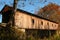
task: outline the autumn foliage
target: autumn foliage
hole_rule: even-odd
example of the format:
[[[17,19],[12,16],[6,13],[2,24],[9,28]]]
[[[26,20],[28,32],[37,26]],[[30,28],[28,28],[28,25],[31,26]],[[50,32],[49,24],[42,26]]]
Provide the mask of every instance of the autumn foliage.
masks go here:
[[[56,4],[51,3],[47,5],[39,10],[37,15],[42,17],[56,22],[59,23],[59,28],[60,26],[60,6]]]
[[[39,12],[43,12],[53,10],[58,11],[56,12],[60,13],[60,6],[52,3],[51,3],[46,6],[45,7],[41,8]]]

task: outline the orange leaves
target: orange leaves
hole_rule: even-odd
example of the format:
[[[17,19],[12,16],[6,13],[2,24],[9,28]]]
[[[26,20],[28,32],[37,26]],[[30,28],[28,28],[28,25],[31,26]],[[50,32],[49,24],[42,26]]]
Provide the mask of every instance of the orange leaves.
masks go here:
[[[52,3],[49,4],[43,8],[39,10],[41,11],[39,12],[43,12],[41,13],[48,11],[55,10],[57,12],[60,7],[60,6]],[[59,11],[58,13],[60,13]]]

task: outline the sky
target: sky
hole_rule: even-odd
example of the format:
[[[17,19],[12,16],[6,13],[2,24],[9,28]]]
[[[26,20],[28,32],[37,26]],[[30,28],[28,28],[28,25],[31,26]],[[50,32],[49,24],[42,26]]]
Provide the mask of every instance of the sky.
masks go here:
[[[18,1],[17,6],[18,9],[22,9],[23,10],[31,13],[34,14],[37,12],[38,12],[39,9],[42,8],[50,3],[54,3],[60,6],[60,0],[46,0],[48,1],[44,0],[25,0],[27,1],[23,0],[19,0],[21,1]],[[13,1],[15,0],[0,0],[0,12],[6,4],[7,5],[14,7],[13,6]],[[0,24],[2,21],[2,15],[0,15]]]

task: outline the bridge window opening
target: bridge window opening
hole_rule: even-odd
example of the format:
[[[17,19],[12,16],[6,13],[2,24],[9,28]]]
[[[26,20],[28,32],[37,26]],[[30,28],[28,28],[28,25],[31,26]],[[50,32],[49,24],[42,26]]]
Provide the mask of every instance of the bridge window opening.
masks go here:
[[[49,25],[49,23],[46,24]]]
[[[56,25],[55,26],[56,28]]]
[[[53,27],[53,24],[52,25]]]
[[[49,26],[49,23],[46,24]]]
[[[32,24],[34,24],[34,19],[32,19]]]
[[[43,21],[41,21],[41,25],[43,25]]]

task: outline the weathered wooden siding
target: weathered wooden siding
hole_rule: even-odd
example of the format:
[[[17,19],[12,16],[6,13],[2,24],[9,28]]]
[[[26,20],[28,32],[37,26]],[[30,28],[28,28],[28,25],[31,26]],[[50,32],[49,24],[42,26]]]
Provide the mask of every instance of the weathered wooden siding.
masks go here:
[[[32,26],[31,20],[31,16],[28,15],[20,12],[16,12],[15,19],[15,25],[19,27],[20,28],[31,28]]]
[[[32,22],[31,20],[32,25],[32,29],[38,29],[38,18],[32,16]]]
[[[27,15],[28,14],[23,14],[23,27],[26,28],[31,28],[32,26],[31,20],[31,16]]]
[[[58,24],[51,22],[49,22],[49,29],[54,30],[58,29]]]
[[[17,11],[15,15],[15,25],[20,28],[31,29],[47,29],[56,30],[58,28],[58,24],[57,24],[53,22],[48,21],[43,19],[37,18],[37,17],[26,14],[22,13],[24,12]]]

